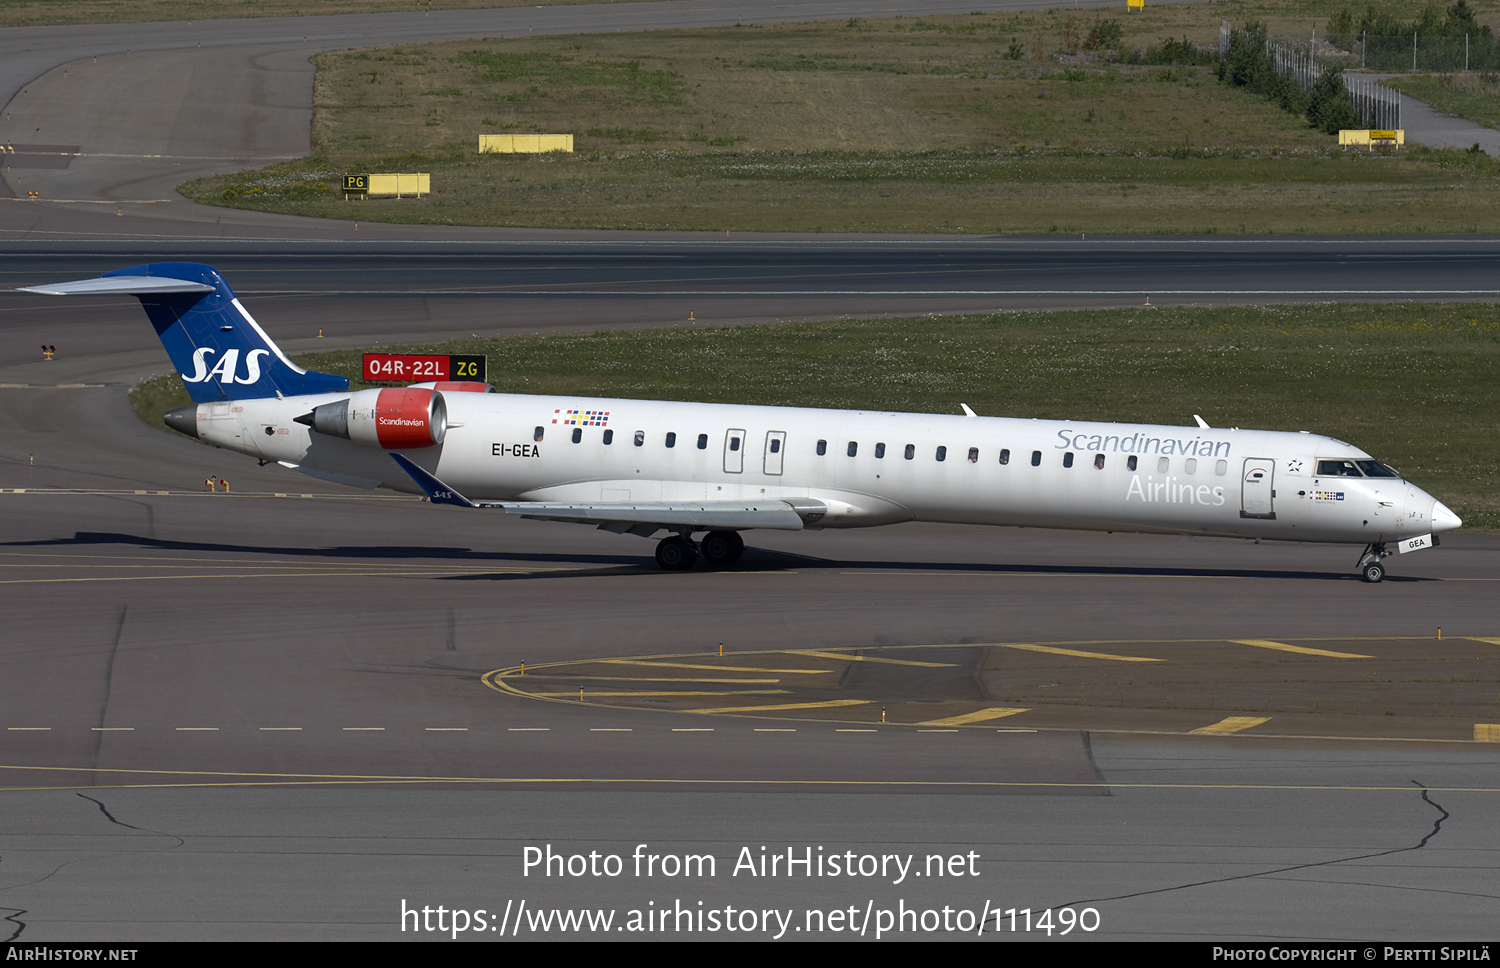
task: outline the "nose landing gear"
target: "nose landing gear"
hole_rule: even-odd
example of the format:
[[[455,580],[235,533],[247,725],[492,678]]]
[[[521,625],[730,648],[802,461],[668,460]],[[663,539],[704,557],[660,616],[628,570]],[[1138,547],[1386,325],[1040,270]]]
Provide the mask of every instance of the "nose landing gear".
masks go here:
[[[1377,542],[1367,545],[1359,561],[1358,568],[1364,581],[1368,583],[1378,583],[1385,577],[1385,569],[1382,560],[1394,553],[1386,549],[1385,542]]]

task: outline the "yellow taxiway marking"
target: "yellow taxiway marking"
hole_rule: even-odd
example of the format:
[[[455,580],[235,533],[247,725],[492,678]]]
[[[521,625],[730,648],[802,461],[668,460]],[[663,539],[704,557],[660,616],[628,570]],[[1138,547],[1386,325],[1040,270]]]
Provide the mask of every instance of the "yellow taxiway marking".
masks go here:
[[[1476,723],[1474,726],[1474,740],[1481,742],[1500,742],[1500,724],[1482,724]]]
[[[1228,640],[1234,643],[1255,647],[1289,652],[1335,658],[1364,659],[1374,658],[1373,656],[1338,652],[1291,645],[1270,640],[1256,639],[1246,639],[1244,640]]]
[[[1215,724],[1191,730],[1192,734],[1206,735],[1213,734],[1225,734],[1234,733],[1257,726],[1269,721],[1269,717],[1229,717]]]
[[[996,707],[991,707],[969,713],[922,722],[916,725],[923,726],[956,726],[988,721],[1030,711],[1028,708]]]
[[[672,728],[672,732],[711,732],[715,731],[714,728]]]
[[[50,731],[51,727],[7,727],[7,731]]]
[[[176,727],[174,731],[218,731],[219,728],[215,727]]]
[[[554,680],[579,680],[609,682],[716,683],[735,684],[775,684],[780,682],[780,678],[712,678],[690,677],[625,677],[593,676],[581,674],[568,674],[550,675],[542,673],[534,674],[531,678]]]
[[[1487,644],[1500,645],[1500,638],[1494,637],[1485,637],[1467,636],[1470,640],[1483,642]]]
[[[685,711],[700,714],[716,714],[799,710],[840,707],[865,704],[872,702],[864,700],[833,700],[831,701],[729,707],[693,709]]]
[[[590,731],[599,732],[629,732],[634,730],[630,728],[591,728]]]
[[[302,727],[259,727],[259,731],[301,731]]]
[[[385,727],[343,727],[342,731],[384,731]]]
[[[758,732],[796,732],[796,728],[754,728],[753,731]]]
[[[813,657],[837,659],[845,661],[859,661],[910,666],[934,668],[947,668],[956,667],[957,663],[942,663],[888,658],[827,651],[807,650],[786,650],[788,654],[809,656]]]
[[[468,731],[468,728],[464,727],[427,727],[424,731]]]
[[[787,695],[791,690],[776,690],[682,691],[604,691],[588,690],[585,695],[589,698],[614,697],[678,697],[753,695]],[[531,695],[543,698],[577,698],[578,692],[532,692]]]
[[[612,664],[633,665],[650,667],[686,669],[725,672],[750,672],[766,674],[828,674],[834,670],[808,669],[784,669],[697,664],[623,659],[605,659],[601,660],[589,660],[601,664]]]
[[[508,731],[550,731],[550,728],[530,727],[521,727],[517,728],[513,727],[514,728],[508,728]]]
[[[90,729],[93,731],[134,731],[134,727],[95,727]]]
[[[1165,659],[1117,655],[1059,648],[1059,647],[1017,643],[990,643],[980,647],[988,647],[1005,648],[1076,657],[1133,662],[1161,662]]]

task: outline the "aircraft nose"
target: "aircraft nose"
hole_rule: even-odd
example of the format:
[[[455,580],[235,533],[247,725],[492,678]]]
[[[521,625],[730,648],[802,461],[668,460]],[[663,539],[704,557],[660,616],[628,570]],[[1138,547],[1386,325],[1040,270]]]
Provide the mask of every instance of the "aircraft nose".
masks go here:
[[[1434,502],[1432,514],[1432,532],[1436,534],[1455,530],[1462,525],[1461,519],[1440,502]]]

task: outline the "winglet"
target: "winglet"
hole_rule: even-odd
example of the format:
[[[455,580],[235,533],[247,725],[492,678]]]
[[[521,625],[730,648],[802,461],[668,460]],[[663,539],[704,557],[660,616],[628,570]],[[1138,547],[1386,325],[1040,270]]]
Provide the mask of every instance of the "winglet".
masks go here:
[[[400,454],[392,453],[391,456],[406,473],[411,476],[433,504],[447,504],[464,507],[473,508],[478,506],[409,459]]]
[[[959,403],[966,417],[977,417],[976,413],[965,403]]]
[[[1199,429],[1211,429],[1210,426],[1200,415],[1194,414],[1194,418]]]

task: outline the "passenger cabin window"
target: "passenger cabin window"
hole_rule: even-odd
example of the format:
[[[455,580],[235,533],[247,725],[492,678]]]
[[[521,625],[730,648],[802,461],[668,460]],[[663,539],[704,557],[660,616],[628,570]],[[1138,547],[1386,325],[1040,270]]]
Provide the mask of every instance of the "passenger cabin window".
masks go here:
[[[1010,458],[1010,453],[1009,449],[1002,449],[999,453],[999,463],[1002,465],[1008,465]]]
[[[856,441],[850,441],[847,445],[847,455],[850,457],[856,457],[858,446]]]
[[[633,440],[634,446],[639,447],[643,446],[645,439],[644,431],[636,431]]]
[[[677,436],[675,432],[667,432],[665,439],[665,446],[668,448],[675,448],[676,438]]]
[[[1184,463],[1184,473],[1188,475],[1192,475],[1196,473],[1196,466],[1197,462],[1195,458],[1187,458]]]
[[[1063,455],[1063,466],[1066,468],[1072,468],[1074,461],[1074,455],[1072,452],[1068,452]]]
[[[1102,470],[1105,466],[1105,454],[1098,454],[1095,459],[1094,466],[1098,469]]]
[[[1128,470],[1133,472],[1137,470],[1138,464],[1138,460],[1136,455],[1130,455],[1127,459],[1127,466]]]
[[[939,445],[936,449],[936,460],[940,462],[945,461],[946,457],[946,446]]]
[[[822,456],[826,455],[827,449],[827,441],[821,439],[817,441],[816,452],[818,456]]]
[[[904,451],[904,457],[906,460],[910,460],[914,459],[915,451],[915,444],[906,444]]]
[[[582,436],[582,427],[575,427],[572,432],[571,437],[572,443],[577,444],[581,442]]]
[[[977,447],[971,447],[968,452],[968,458],[971,463],[977,463],[979,458],[979,451]]]
[[[1158,473],[1167,473],[1169,469],[1170,463],[1169,459],[1166,457],[1160,457],[1158,463]]]
[[[1222,477],[1227,475],[1228,466],[1228,462],[1224,460],[1219,460],[1216,464],[1215,471],[1216,475]]]
[[[603,434],[603,443],[606,445],[612,445],[613,438],[614,434],[613,430],[606,429]]]
[[[708,434],[699,434],[697,438],[697,448],[701,450],[706,450],[708,442]]]
[[[1039,450],[1034,450],[1031,456],[1031,466],[1040,466],[1042,458],[1042,452]]]
[[[886,446],[883,442],[876,444],[874,454],[877,459],[883,459],[885,455]]]
[[[1353,460],[1319,460],[1317,466],[1317,476],[1348,477],[1358,478],[1363,476]]]
[[[544,434],[544,426],[537,426],[534,430],[534,441],[539,442],[543,440]]]

